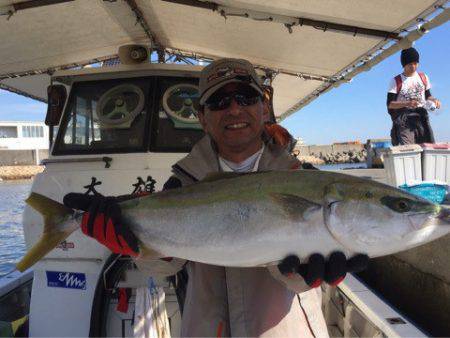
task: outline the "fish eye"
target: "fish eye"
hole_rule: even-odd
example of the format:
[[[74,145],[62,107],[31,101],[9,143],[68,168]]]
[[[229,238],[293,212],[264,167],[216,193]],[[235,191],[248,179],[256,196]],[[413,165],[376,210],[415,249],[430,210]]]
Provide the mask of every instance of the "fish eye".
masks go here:
[[[411,210],[411,205],[407,199],[401,198],[392,197],[388,196],[385,196],[381,198],[381,203],[385,205],[394,211],[402,213],[407,212]]]
[[[372,198],[374,197],[372,196],[374,196],[372,192],[368,191],[365,193],[365,197],[369,199]]]
[[[396,207],[398,210],[403,212],[408,211],[411,209],[408,202],[404,200],[400,200],[396,202]]]

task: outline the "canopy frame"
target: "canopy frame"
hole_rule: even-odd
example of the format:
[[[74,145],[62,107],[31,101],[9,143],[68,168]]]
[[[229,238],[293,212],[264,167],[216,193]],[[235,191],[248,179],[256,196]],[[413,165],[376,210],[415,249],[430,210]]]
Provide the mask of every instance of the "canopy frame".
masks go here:
[[[209,9],[219,14],[226,19],[229,17],[234,16],[251,19],[258,21],[278,22],[284,24],[290,34],[293,33],[292,27],[297,26],[308,26],[325,31],[332,31],[344,33],[349,33],[355,36],[359,34],[387,39],[391,39],[400,40],[399,33],[372,29],[318,20],[314,20],[302,17],[293,17],[273,14],[273,13],[257,11],[237,7],[223,6],[213,2],[196,0],[163,0],[161,1],[189,6],[198,8]]]
[[[310,17],[303,17],[300,12],[295,10],[279,11],[273,7],[255,6],[256,11],[250,8],[251,1],[230,1],[216,0],[217,2],[198,0],[154,0],[158,7],[167,9],[170,4],[198,8],[213,12],[225,19],[235,16],[246,20],[262,22],[262,25],[277,24],[284,25],[287,34],[297,32],[302,26],[317,38],[317,33],[311,33],[311,26],[327,35],[332,31],[337,36],[348,35],[373,40],[374,44],[368,45],[370,50],[359,49],[364,54],[345,59],[336,68],[317,67],[313,62],[310,68],[292,66],[285,60],[257,58],[252,61],[266,82],[270,83],[280,77],[274,84],[299,83],[287,79],[284,75],[318,83],[312,83],[298,88],[310,88],[291,96],[279,111],[277,119],[281,120],[302,108],[327,91],[349,81],[358,74],[369,69],[383,60],[402,49],[408,47],[428,31],[450,20],[450,9],[443,7],[449,0],[437,0],[419,8],[422,12],[406,18],[408,22],[396,20],[394,25],[383,25],[373,21],[372,28],[361,19],[343,21],[338,15],[333,23],[334,16],[323,16],[319,11]],[[126,25],[132,26],[132,19],[136,19],[134,32],[140,39],[138,43],[144,43],[158,55],[158,62],[182,61],[191,65],[193,59],[210,61],[231,54],[225,49],[219,50],[205,48],[202,44],[192,44],[192,48],[181,40],[171,39],[149,13],[154,9],[151,2],[146,3],[141,0],[124,0],[118,11],[115,1],[103,0],[105,10],[111,7],[116,9],[109,12],[116,21],[127,15]],[[53,66],[49,61],[45,68],[33,68],[29,70],[16,71],[0,74],[0,88],[42,101],[44,97],[38,97],[32,94],[44,96],[44,93],[27,92],[16,78],[38,75],[52,75],[54,71],[80,67],[117,58],[117,53],[95,58],[90,58],[101,53],[91,53],[88,60],[57,65]],[[74,0],[32,0],[13,3],[0,9],[1,15],[9,7],[18,7],[14,10],[23,10],[67,2],[72,4]],[[391,31],[373,28],[394,27],[400,25]],[[277,34],[282,34],[283,28],[277,28]],[[315,20],[332,17],[330,20]],[[219,2],[233,5],[228,6],[222,5]],[[161,7],[160,2],[169,4]],[[251,26],[261,27],[260,23]],[[208,21],[217,23],[217,19]],[[107,53],[114,52],[110,49]]]

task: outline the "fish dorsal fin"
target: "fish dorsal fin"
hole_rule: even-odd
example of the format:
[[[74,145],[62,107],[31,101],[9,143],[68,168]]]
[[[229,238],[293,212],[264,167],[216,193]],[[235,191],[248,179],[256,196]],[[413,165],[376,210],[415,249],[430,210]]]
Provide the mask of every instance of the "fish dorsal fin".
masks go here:
[[[264,170],[262,171],[254,171],[246,173],[239,173],[231,171],[222,172],[210,173],[206,175],[204,179],[199,182],[210,182],[227,179],[228,178],[235,178],[240,176],[261,175],[261,174],[269,172]]]
[[[200,182],[211,182],[219,180],[226,179],[235,178],[246,174],[246,173],[226,172],[217,172],[213,173],[210,173],[206,175],[206,177]]]
[[[311,214],[321,209],[322,205],[316,203],[308,200],[296,195],[291,194],[275,193],[271,193],[270,196],[274,202],[282,206],[283,209],[289,216],[293,221],[304,221],[308,219]]]
[[[203,180],[200,181],[202,182],[210,182],[218,180],[234,178],[242,176],[259,175],[264,174],[262,173],[266,173],[269,171],[260,171],[256,172],[244,172],[240,173],[236,172],[214,172],[207,174]]]

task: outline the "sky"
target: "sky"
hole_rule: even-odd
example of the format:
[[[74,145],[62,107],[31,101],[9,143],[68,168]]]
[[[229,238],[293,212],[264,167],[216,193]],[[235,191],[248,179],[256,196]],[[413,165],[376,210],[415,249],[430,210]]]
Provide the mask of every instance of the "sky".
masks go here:
[[[386,109],[386,98],[390,80],[403,71],[400,62],[400,53],[397,53],[382,61],[368,72],[359,73],[350,83],[344,84],[320,96],[308,105],[284,120],[281,124],[286,128],[296,137],[301,137],[306,144],[330,144],[336,142],[354,141],[358,140],[365,143],[368,138],[389,138],[392,123]],[[413,44],[419,52],[420,56],[419,71],[423,71],[429,76],[432,95],[440,100],[442,105],[440,110],[430,113],[430,119],[433,131],[437,142],[450,141],[450,22],[432,30]]]
[[[352,82],[344,84],[320,96],[307,106],[284,120],[281,124],[285,127],[296,137],[302,138],[306,144],[330,144],[336,142],[354,141],[358,140],[365,143],[368,138],[389,138],[391,121],[386,109],[386,95],[391,78],[403,71],[400,62],[400,52],[379,63],[368,72],[364,72],[356,76]],[[429,32],[419,40],[415,42],[414,47],[420,52],[420,62],[419,71],[424,71],[429,76],[432,87],[431,91],[434,97],[440,99],[443,108],[430,114],[430,118],[436,141],[441,142],[450,141],[450,66],[449,62],[450,48],[450,22],[447,23]],[[23,97],[19,95],[0,90],[0,121],[45,121],[46,105],[37,101]]]

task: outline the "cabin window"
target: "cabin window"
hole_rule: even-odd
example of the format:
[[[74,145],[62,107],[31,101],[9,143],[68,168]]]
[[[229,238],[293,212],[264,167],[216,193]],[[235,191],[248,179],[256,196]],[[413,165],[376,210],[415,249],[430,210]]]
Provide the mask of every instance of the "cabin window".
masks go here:
[[[72,88],[64,115],[61,122],[53,151],[53,155],[80,154],[148,152],[189,152],[194,144],[204,135],[198,120],[198,79],[194,78],[162,77],[148,77],[144,78],[119,79],[76,83]]]
[[[16,138],[18,137],[17,132],[17,127],[13,126],[1,126],[0,129],[0,138]]]
[[[29,126],[22,126],[22,137],[30,137],[30,130]]]
[[[43,127],[41,126],[22,126],[22,137],[29,138],[39,138],[44,137],[43,133]]]
[[[69,103],[60,126],[53,153],[56,155],[63,154],[106,153],[135,152],[146,150],[145,129],[147,117],[147,109],[146,104],[150,90],[151,80],[141,78],[87,82],[81,82],[74,85],[69,98]]]
[[[158,80],[155,110],[152,117],[150,150],[154,152],[189,152],[194,144],[204,135],[198,119],[199,100],[198,89],[198,79],[178,78],[165,77]]]

